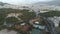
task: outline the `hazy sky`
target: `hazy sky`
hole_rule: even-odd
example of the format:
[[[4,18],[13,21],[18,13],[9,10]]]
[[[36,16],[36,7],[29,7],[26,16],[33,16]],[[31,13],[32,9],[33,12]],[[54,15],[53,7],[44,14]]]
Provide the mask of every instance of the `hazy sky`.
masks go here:
[[[39,2],[43,2],[50,1],[52,0],[0,0],[1,2],[13,4],[29,4]]]

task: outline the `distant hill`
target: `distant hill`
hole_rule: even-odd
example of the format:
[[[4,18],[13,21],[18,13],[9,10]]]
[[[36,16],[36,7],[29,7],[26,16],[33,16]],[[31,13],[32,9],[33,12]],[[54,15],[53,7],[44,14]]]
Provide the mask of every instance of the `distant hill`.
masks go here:
[[[0,2],[0,5],[3,6],[9,3],[6,3]]]
[[[45,4],[52,5],[59,5],[60,7],[60,0],[55,0],[47,2],[42,2],[34,3],[39,5],[41,4]]]
[[[15,9],[19,8],[19,6],[7,3],[1,2],[0,3],[0,9],[3,8],[10,8]]]

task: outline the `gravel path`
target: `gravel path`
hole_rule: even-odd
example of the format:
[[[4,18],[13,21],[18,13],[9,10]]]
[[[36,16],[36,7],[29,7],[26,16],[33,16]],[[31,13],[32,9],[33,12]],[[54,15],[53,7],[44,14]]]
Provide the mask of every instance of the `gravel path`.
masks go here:
[[[1,29],[0,34],[17,34],[17,32],[12,30],[10,31],[9,31],[6,29],[3,30],[2,31]]]

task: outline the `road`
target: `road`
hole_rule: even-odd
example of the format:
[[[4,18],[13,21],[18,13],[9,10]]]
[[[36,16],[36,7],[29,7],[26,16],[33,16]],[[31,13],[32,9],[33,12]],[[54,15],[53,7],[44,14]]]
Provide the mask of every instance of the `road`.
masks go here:
[[[39,13],[41,12],[37,11],[35,12],[37,17],[42,18],[45,22],[51,34],[57,34],[56,30],[55,29],[54,23],[46,18],[39,15]]]
[[[57,34],[55,27],[53,22],[49,20],[47,20],[50,24],[50,30],[51,34]]]

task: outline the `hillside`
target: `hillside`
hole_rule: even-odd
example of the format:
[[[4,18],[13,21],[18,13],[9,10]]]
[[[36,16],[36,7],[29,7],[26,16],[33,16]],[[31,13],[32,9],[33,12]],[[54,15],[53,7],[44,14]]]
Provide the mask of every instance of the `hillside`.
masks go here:
[[[27,22],[30,18],[34,18],[35,17],[35,13],[33,12],[29,12],[29,10],[23,10],[11,9],[0,9],[0,24],[2,24],[2,23],[7,15],[7,14],[12,13],[22,13],[23,15],[24,16],[19,16],[19,19],[20,17],[23,21]]]
[[[48,17],[59,16],[60,16],[60,11],[51,11],[44,13],[40,13],[41,16]]]

